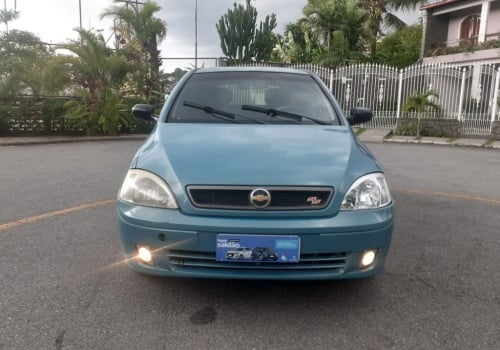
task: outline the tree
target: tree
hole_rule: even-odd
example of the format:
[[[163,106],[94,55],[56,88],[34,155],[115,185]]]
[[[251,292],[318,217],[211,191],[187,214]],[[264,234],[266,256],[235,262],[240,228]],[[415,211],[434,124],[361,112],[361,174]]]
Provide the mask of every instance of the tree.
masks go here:
[[[6,28],[6,33],[8,34],[9,32],[8,23],[12,21],[17,19],[19,16],[19,12],[16,11],[11,9],[7,10],[8,9],[2,9],[4,10],[0,10],[0,22],[4,23]]]
[[[248,63],[253,59],[258,61],[267,60],[271,57],[272,52],[275,42],[275,38],[273,32],[276,26],[276,18],[275,14],[267,15],[265,21],[260,23],[259,28],[256,27],[257,13],[256,8],[251,5],[250,0],[246,0],[246,6],[234,4],[232,9],[228,9],[227,13],[222,16],[216,24],[216,28],[220,39],[220,46],[223,53],[231,63]]]
[[[309,29],[303,24],[301,20],[296,21],[298,22],[286,24],[284,37],[277,36],[277,42],[275,47],[273,50],[273,54],[279,61],[287,63],[309,63],[313,62],[313,56],[316,51],[317,53],[318,48],[317,44],[310,39],[312,35]]]
[[[359,6],[369,13],[365,24],[367,29],[370,34],[369,43],[370,52],[372,56],[376,54],[377,46],[377,41],[383,32],[383,28],[394,29],[398,30],[406,27],[406,23],[397,17],[393,12],[397,10],[404,10],[415,9],[417,5],[425,2],[425,0],[359,0]]]
[[[127,126],[129,113],[120,96],[120,92],[125,84],[128,73],[134,71],[134,66],[129,63],[124,55],[107,47],[102,35],[97,35],[90,31],[78,30],[82,41],[76,41],[63,46],[73,54],[60,59],[69,66],[75,83],[78,87],[78,92],[83,97],[79,100],[70,100],[65,106],[68,110],[68,118],[86,130],[88,134],[94,134],[100,131],[112,135],[116,134],[120,126]]]
[[[422,24],[416,24],[397,31],[383,38],[381,42],[377,46],[377,54],[373,57],[375,62],[383,63],[400,68],[403,68],[415,63],[419,60],[422,35]]]
[[[180,68],[176,68],[173,72],[169,73],[163,73],[162,76],[162,81],[165,81],[165,89],[167,93],[170,93],[176,85],[188,71],[189,70],[184,70]]]
[[[287,37],[289,41],[293,41],[302,51],[306,48],[307,44],[307,37],[311,38],[311,33],[301,20],[299,20],[294,23],[288,23],[285,27],[285,37]]]
[[[273,32],[277,24],[276,21],[276,17],[273,13],[271,16],[267,15],[264,22],[260,21],[259,28],[256,29],[253,50],[253,56],[257,62],[268,60],[272,53],[275,44],[276,38]]]
[[[101,18],[110,16],[115,18],[115,30],[118,34],[119,44],[125,52],[128,59],[149,68],[139,70],[135,77],[137,89],[143,94],[153,100],[157,100],[161,91],[160,76],[160,67],[161,63],[160,52],[157,48],[158,44],[166,37],[167,31],[167,25],[165,21],[154,16],[161,8],[153,1],[147,1],[142,5],[138,3],[130,2],[126,6],[118,5],[111,6],[102,13]],[[115,3],[123,1],[118,0],[114,0]],[[139,50],[140,54],[136,55]]]
[[[337,5],[341,3],[334,0],[308,0],[308,2],[303,9],[303,13],[305,17],[303,21],[313,34],[315,40],[326,46],[327,50],[330,51],[333,33],[338,30],[338,25],[342,20],[342,14]]]
[[[37,96],[44,93],[51,92],[55,90],[60,90],[56,86],[56,82],[45,77],[47,67],[54,54],[52,50],[45,44],[41,42],[40,38],[30,32],[13,30],[1,36],[2,44],[0,48],[0,69],[4,78],[0,88],[2,95],[10,93],[15,94],[23,93]]]
[[[0,74],[2,77],[0,84],[0,95],[4,96],[11,95],[24,95],[39,96],[44,95],[59,94],[70,82],[69,76],[65,70],[65,66],[60,64],[58,57],[50,46],[42,42],[39,37],[30,32],[17,30],[12,30],[8,33],[3,33],[0,37]]]
[[[367,12],[359,8],[354,0],[309,0],[303,10],[304,18],[299,20],[311,35],[311,39],[316,42],[318,47],[315,60],[319,64],[337,65],[348,61],[361,59],[363,56],[366,33],[364,28],[364,24],[367,18]]]
[[[439,97],[438,93],[432,90],[427,91],[422,93],[418,93],[413,95],[408,98],[402,108],[402,112],[412,112],[416,113],[417,119],[417,132],[416,137],[419,138],[421,129],[421,120],[424,114],[427,112],[435,111],[436,112],[440,111],[440,107],[437,103],[433,102]]]
[[[277,42],[273,50],[272,60],[281,62],[286,63],[312,63],[311,41],[308,40],[309,45],[306,44],[302,47],[301,44],[296,42],[293,33],[289,31],[290,32],[285,32],[285,37],[277,36]],[[307,36],[307,33],[304,33],[304,36]]]

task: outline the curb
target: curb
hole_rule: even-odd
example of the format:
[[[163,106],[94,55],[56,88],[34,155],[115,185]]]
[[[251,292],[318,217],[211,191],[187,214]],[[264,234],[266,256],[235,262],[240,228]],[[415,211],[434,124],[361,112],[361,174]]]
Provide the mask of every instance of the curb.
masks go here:
[[[385,143],[408,144],[439,145],[437,146],[453,146],[492,149],[500,149],[500,140],[492,140],[485,138],[469,138],[465,137],[453,139],[434,137],[423,137],[417,140],[415,137],[407,136],[391,135],[391,130],[387,129],[367,129],[356,135],[360,141],[364,143]],[[354,128],[354,132],[356,133],[358,129]]]
[[[16,146],[33,145],[48,144],[65,143],[84,142],[107,141],[114,141],[137,140],[144,140],[149,136],[146,134],[138,134],[136,135],[110,136],[87,136],[65,137],[18,137],[20,138],[12,137],[4,138],[0,137],[0,147],[5,146]]]
[[[20,146],[48,144],[84,142],[107,141],[145,140],[150,135],[148,134],[128,134],[130,135],[112,136],[90,136],[60,137],[53,136],[45,137],[0,137],[0,147],[5,146]],[[495,141],[492,143],[487,144],[489,140],[481,140],[482,142],[469,143],[458,140],[449,141],[445,140],[429,140],[421,139],[421,140],[401,138],[390,138],[380,137],[376,139],[372,138],[363,140],[360,134],[357,138],[364,143],[387,143],[410,144],[436,145],[441,146],[448,146],[467,147],[491,149],[500,150],[500,141]]]
[[[468,147],[479,148],[496,149],[500,149],[500,144],[495,145],[495,143],[491,144],[485,144],[489,141],[486,140],[482,143],[469,143],[453,141],[451,142],[447,141],[425,140],[403,139],[384,139],[382,143],[389,143],[412,144],[434,145],[445,146]]]

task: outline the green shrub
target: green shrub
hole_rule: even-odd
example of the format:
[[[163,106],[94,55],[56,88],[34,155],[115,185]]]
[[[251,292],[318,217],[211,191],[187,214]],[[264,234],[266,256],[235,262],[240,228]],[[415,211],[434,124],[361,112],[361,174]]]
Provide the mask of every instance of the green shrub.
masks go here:
[[[67,131],[70,131],[65,119],[66,112],[64,106],[65,100],[52,98],[47,98],[42,101],[41,106],[41,110],[46,134],[47,133],[52,133],[54,132],[63,133]]]
[[[4,136],[8,134],[9,128],[9,123],[8,114],[6,113],[5,112],[3,108],[0,111],[0,136]]]
[[[414,120],[397,127],[395,131],[395,135],[406,136],[413,136],[417,137],[417,120]],[[442,130],[440,130],[432,127],[423,123],[420,132],[420,136],[427,137],[440,137],[449,138],[454,136]]]
[[[448,138],[452,137],[452,135],[448,133],[441,130],[436,129],[431,127],[424,127],[421,131],[421,136],[431,137],[435,137]]]
[[[416,136],[417,134],[417,125],[416,120],[413,122],[411,122],[401,126],[398,126],[395,131],[395,135],[408,136]]]

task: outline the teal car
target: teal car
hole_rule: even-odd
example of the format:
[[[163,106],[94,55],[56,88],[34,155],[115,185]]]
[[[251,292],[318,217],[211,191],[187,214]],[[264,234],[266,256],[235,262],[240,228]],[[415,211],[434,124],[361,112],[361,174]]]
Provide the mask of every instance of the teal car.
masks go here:
[[[135,105],[132,111],[136,117],[155,124],[153,131],[134,156],[118,194],[117,209],[120,236],[127,263],[134,270],[145,274],[182,277],[248,279],[304,280],[362,278],[375,275],[383,271],[391,240],[394,223],[394,206],[384,174],[373,155],[356,137],[350,126],[370,121],[372,112],[364,108],[355,108],[345,117],[335,98],[320,79],[310,72],[281,68],[216,67],[192,70],[184,76],[167,98],[158,116],[151,105]],[[272,259],[227,259],[227,253],[242,247],[267,247],[277,255]]]

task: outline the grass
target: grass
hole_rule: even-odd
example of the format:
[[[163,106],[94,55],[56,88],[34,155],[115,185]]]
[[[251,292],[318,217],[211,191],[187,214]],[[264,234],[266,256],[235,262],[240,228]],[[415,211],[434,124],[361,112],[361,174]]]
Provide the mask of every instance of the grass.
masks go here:
[[[487,147],[492,145],[496,140],[497,139],[491,138],[490,139],[489,138],[483,146]]]
[[[357,128],[355,129],[355,133],[357,136],[361,135],[365,130],[366,132],[366,128]]]

